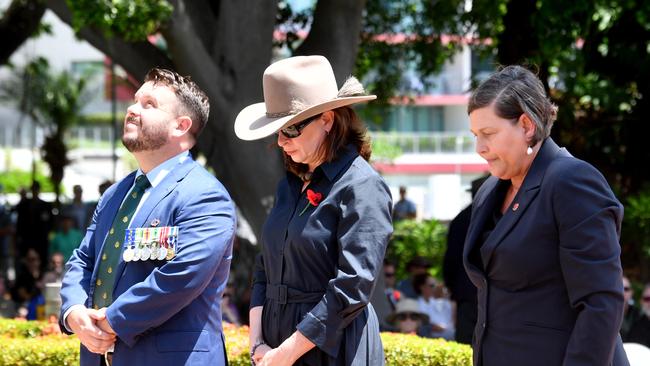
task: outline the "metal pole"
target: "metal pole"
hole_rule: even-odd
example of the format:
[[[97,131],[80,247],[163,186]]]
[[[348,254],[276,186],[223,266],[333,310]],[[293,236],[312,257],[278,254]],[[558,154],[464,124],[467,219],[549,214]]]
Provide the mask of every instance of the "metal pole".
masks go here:
[[[117,114],[116,86],[115,64],[112,58],[110,59],[111,81],[111,104],[112,124],[113,128],[112,149],[112,154],[113,168],[112,181],[115,182],[117,174],[117,155],[116,151],[117,147],[116,143],[116,139],[118,135]]]

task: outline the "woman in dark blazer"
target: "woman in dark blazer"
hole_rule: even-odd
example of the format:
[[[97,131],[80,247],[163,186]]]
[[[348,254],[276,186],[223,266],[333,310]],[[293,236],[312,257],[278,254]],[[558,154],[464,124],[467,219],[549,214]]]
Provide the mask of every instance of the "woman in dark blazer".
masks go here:
[[[390,192],[383,180],[369,165],[370,148],[363,125],[349,105],[376,98],[364,94],[363,87],[355,78],[349,78],[339,91],[329,62],[323,56],[301,56],[278,61],[267,68],[263,78],[265,102],[252,105],[241,111],[235,122],[235,130],[239,138],[251,140],[277,133],[277,142],[283,153],[287,170],[286,178],[279,183],[274,205],[263,228],[262,239],[262,252],[255,269],[250,314],[251,359],[256,366],[289,365],[384,365],[384,356],[379,331],[379,322],[369,300],[381,269],[388,239],[392,232]]]
[[[619,334],[623,312],[623,293],[619,238],[623,209],[603,177],[593,166],[572,156],[548,137],[556,115],[556,108],[549,100],[539,79],[529,71],[519,66],[508,66],[492,75],[473,92],[468,107],[471,130],[476,137],[476,150],[488,163],[491,176],[481,187],[474,201],[464,253],[464,264],[471,280],[478,289],[478,319],[473,342],[475,365],[492,366],[515,365],[539,366],[560,365],[628,365]]]

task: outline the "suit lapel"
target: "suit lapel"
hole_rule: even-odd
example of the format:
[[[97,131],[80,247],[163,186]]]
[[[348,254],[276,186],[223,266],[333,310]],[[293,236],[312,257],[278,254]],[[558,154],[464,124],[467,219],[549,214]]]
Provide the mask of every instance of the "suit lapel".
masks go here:
[[[496,195],[495,193],[500,181],[495,177],[490,177],[483,185],[473,204],[472,214],[464,248],[464,257],[469,259],[469,254],[478,243],[478,241],[486,220],[489,215],[493,210],[496,203]],[[474,264],[467,261],[468,269],[471,269],[475,271],[481,271]]]
[[[496,248],[501,244],[507,235],[530,207],[537,195],[546,170],[551,162],[560,150],[551,138],[547,138],[544,142],[530,168],[519,191],[506,211],[492,232],[488,237],[480,250],[485,269],[489,268],[490,261]]]
[[[156,187],[152,189],[149,195],[131,222],[130,228],[148,227],[150,225],[145,225],[151,213],[162,200],[173,191],[177,184],[197,165],[191,157],[172,170],[168,174]],[[126,263],[120,258],[116,274],[116,279],[114,285],[115,290],[122,276]]]

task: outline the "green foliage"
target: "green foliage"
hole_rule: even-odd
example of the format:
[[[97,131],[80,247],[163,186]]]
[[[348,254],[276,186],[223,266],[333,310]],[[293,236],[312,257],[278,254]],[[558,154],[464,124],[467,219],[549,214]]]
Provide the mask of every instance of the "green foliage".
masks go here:
[[[366,2],[366,13],[357,57],[355,74],[363,79],[369,91],[377,95],[380,101],[386,101],[395,94],[402,96],[422,94],[433,82],[431,77],[442,69],[443,63],[460,50],[461,36],[453,36],[465,34],[464,24],[461,20],[463,1],[453,0],[431,2],[419,0],[398,1],[371,0]],[[408,75],[416,77],[419,83],[413,84]]]
[[[0,342],[4,345],[1,353],[0,351],[0,366],[13,366],[17,365],[24,366],[46,366],[79,365],[79,340],[75,337],[53,336],[31,339],[26,339],[6,338],[0,335]]]
[[[65,131],[78,122],[81,111],[86,99],[85,94],[86,82],[85,78],[78,78],[66,71],[59,73],[52,72],[46,59],[40,57],[31,61],[23,68],[15,71],[14,75],[0,87],[0,99],[13,102],[23,114],[30,116],[37,123],[45,127],[48,132],[41,150],[43,159],[48,165],[50,169],[50,175],[58,201],[58,195],[65,168],[70,162],[67,157],[67,147],[64,141]]]
[[[401,148],[382,139],[375,139],[377,138],[371,140],[372,154],[372,161],[380,161],[391,162],[404,153]]]
[[[107,0],[103,1],[89,0],[66,0],[67,4],[73,14],[73,27],[77,31],[85,27],[96,27],[108,35],[117,35],[128,41],[138,41],[145,40],[147,36],[156,32],[171,15],[173,11],[172,5],[167,0]]]
[[[421,256],[431,261],[433,265],[431,270],[431,274],[436,277],[440,278],[442,273],[442,264],[444,255],[446,248],[446,238],[447,228],[442,224],[435,220],[427,220],[419,222],[414,220],[402,220],[395,223],[394,233],[388,248],[386,257],[396,262],[396,273],[398,278],[407,278],[406,265],[408,261],[417,256]]]
[[[79,123],[82,125],[90,125],[94,126],[99,125],[112,125],[112,113],[95,113],[81,116]]]
[[[32,173],[18,169],[14,169],[2,172],[0,175],[0,184],[2,184],[5,193],[18,193],[21,188],[30,189],[32,182]],[[36,174],[36,180],[41,184],[41,192],[53,192],[54,188],[51,180],[47,177],[38,168]]]
[[[382,333],[381,336],[384,347],[387,365],[404,366],[472,366],[472,349],[467,345],[460,344],[439,339],[427,339],[412,335],[393,333]]]
[[[49,329],[57,325],[38,321],[23,321],[4,319],[0,319],[0,343],[3,347],[0,357],[0,366],[40,366],[79,365],[79,340],[74,336],[68,336],[57,334],[46,335]],[[383,342],[387,365],[412,366],[471,366],[472,351],[469,346],[437,339],[427,339],[412,335],[392,333],[382,333],[381,337]],[[238,327],[224,323],[224,332],[229,364],[235,366],[250,366],[250,360],[248,352],[249,347],[248,326]]]
[[[641,252],[645,255],[647,259],[650,259],[650,190],[645,190],[633,196],[628,197],[625,207],[625,216],[624,220],[625,226],[625,234],[636,242],[640,246]]]

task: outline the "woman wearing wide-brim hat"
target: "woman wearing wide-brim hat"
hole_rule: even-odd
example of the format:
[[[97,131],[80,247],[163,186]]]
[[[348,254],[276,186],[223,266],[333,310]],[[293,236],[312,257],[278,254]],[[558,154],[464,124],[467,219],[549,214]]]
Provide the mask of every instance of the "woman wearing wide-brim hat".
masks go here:
[[[423,328],[429,325],[429,316],[422,311],[418,303],[415,299],[405,298],[397,302],[395,311],[386,317],[387,322],[394,325],[396,330],[401,333],[416,334],[425,336]]]
[[[374,95],[366,95],[361,84],[355,78],[349,78],[339,90],[332,69],[326,58],[319,56],[301,56],[281,60],[269,66],[263,76],[264,102],[245,107],[236,118],[235,131],[238,137],[244,140],[260,139],[277,133],[277,141],[285,160],[286,176],[278,185],[275,204],[262,230],[262,254],[256,259],[250,315],[251,358],[255,365],[384,365],[384,357],[377,316],[368,301],[381,269],[388,238],[392,232],[391,215],[391,198],[388,187],[367,162],[371,151],[365,128],[350,105],[375,99]]]

